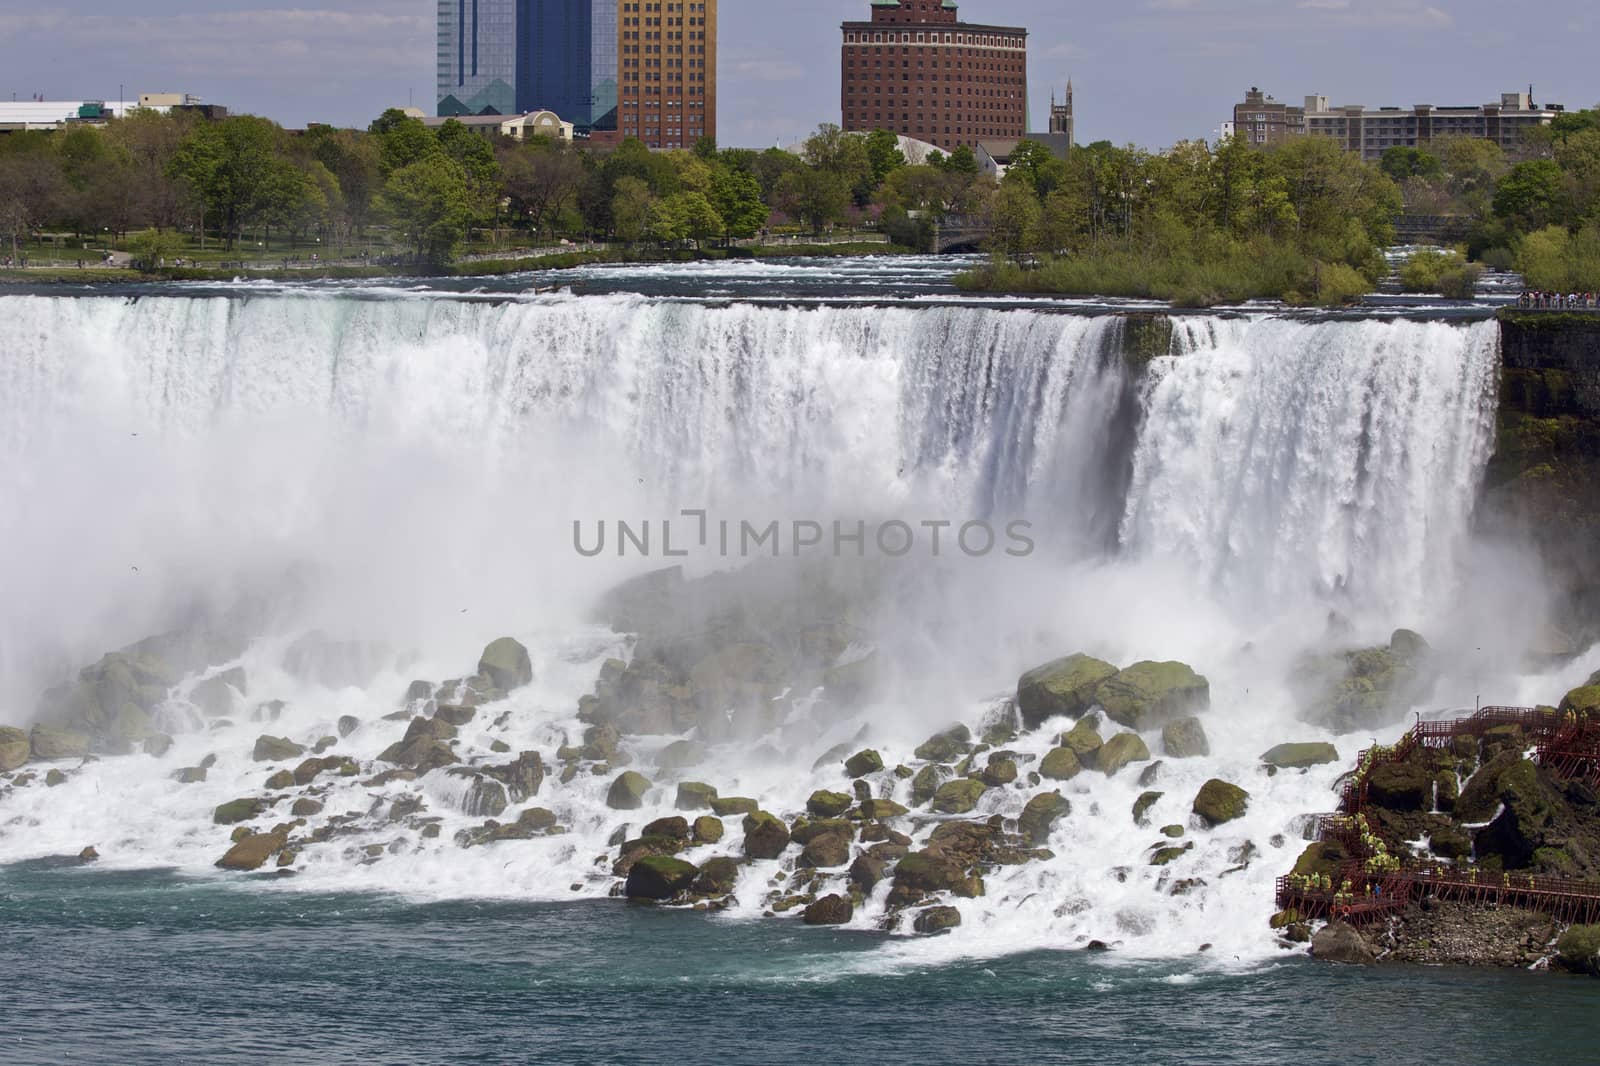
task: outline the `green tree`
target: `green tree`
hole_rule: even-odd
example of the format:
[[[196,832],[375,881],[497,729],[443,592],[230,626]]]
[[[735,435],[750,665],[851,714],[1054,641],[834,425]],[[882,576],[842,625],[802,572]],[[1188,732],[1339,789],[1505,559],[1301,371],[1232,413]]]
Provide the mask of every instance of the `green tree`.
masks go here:
[[[1537,229],[1560,218],[1564,173],[1554,160],[1538,159],[1515,164],[1498,184],[1492,201],[1495,215],[1528,230]]]
[[[392,173],[384,185],[380,198],[380,208],[396,226],[401,228],[417,260],[436,266],[444,265],[452,258],[473,219],[474,206],[467,176],[460,164],[441,153],[433,153]]]
[[[172,161],[173,172],[184,179],[204,203],[209,217],[219,224],[231,248],[247,226],[255,222],[285,187],[280,171],[289,165],[277,154],[278,127],[268,120],[242,114],[194,127],[177,151]]]
[[[428,128],[420,119],[407,115],[401,110],[391,108],[371,124],[368,132],[378,140],[381,171],[385,179],[396,171],[412,164],[439,150],[439,143],[434,131]]]
[[[650,228],[656,199],[645,181],[641,178],[625,175],[616,182],[614,199],[610,210],[615,236],[626,243],[632,244],[643,238]]]
[[[879,187],[894,172],[906,166],[908,162],[899,147],[899,139],[897,135],[887,130],[877,129],[868,134],[865,141],[865,146],[873,187]]]
[[[18,152],[0,157],[0,233],[9,237],[13,259],[21,254],[20,243],[28,240],[32,233],[57,211],[66,199],[68,188],[58,160],[45,152]]]
[[[753,174],[725,167],[718,169],[713,177],[709,199],[711,205],[722,220],[724,236],[729,239],[745,239],[755,236],[767,222],[770,213],[762,199],[760,183]]]
[[[787,174],[780,182],[775,194],[776,202],[786,213],[808,225],[814,234],[820,235],[828,226],[844,218],[851,202],[851,192],[845,176],[833,170],[810,166]]]
[[[1429,153],[1414,147],[1396,146],[1386,150],[1381,157],[1380,166],[1384,173],[1397,183],[1403,183],[1409,178],[1420,177],[1431,181],[1441,176],[1443,171],[1441,160]]]
[[[1000,185],[991,207],[989,248],[992,252],[1018,260],[1026,253],[1036,250],[1040,244],[1044,212],[1027,176],[1023,175],[1014,180],[1009,178]]]

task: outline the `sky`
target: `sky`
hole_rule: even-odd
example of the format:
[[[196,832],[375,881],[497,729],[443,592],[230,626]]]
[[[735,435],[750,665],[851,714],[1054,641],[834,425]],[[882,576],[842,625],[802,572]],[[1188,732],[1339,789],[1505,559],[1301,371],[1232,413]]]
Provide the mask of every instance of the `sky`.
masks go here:
[[[1251,85],[1291,103],[1317,93],[1340,105],[1481,104],[1533,84],[1538,101],[1583,108],[1600,102],[1600,66],[1592,58],[1600,30],[1600,7],[1586,0],[1547,0],[1533,8],[1488,0],[1052,0],[963,0],[960,14],[969,21],[1028,27],[1032,128],[1044,128],[1051,92],[1075,81],[1078,137],[1159,148],[1187,138],[1212,138]],[[0,0],[0,99],[44,93],[47,99],[109,99],[141,92],[180,91],[296,127],[314,120],[363,127],[388,106],[433,107],[436,0],[139,0],[136,5],[95,0]],[[795,142],[824,122],[839,122],[839,22],[867,18],[867,0],[720,0],[719,139],[725,146],[763,147]]]

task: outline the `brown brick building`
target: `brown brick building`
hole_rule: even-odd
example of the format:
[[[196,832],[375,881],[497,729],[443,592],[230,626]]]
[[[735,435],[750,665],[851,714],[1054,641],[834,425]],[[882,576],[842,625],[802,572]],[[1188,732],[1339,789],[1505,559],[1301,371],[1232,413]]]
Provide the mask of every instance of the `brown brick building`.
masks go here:
[[[883,129],[936,144],[948,150],[960,145],[975,146],[980,138],[1021,138],[1027,127],[1027,31],[1022,28],[969,24],[958,21],[956,0],[870,0],[871,21],[842,24],[842,127],[849,132]]]
[[[716,137],[717,63],[717,0],[618,0],[618,137],[637,137],[652,149],[691,148],[703,136]]]

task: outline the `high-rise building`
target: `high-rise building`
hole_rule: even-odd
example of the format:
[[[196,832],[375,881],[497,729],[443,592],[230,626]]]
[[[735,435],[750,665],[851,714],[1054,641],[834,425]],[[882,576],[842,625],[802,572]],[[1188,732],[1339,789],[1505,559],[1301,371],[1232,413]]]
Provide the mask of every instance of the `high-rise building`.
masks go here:
[[[615,0],[438,0],[438,116],[503,115],[552,110],[582,133],[615,128],[617,84],[617,13]]]
[[[1537,106],[1531,88],[1527,93],[1502,93],[1499,102],[1475,106],[1435,106],[1421,103],[1405,110],[1399,107],[1367,108],[1361,105],[1330,106],[1327,96],[1305,96],[1303,107],[1280,103],[1257,88],[1250,88],[1243,103],[1235,105],[1233,131],[1253,145],[1271,145],[1296,136],[1323,136],[1337,140],[1344,149],[1376,162],[1392,147],[1419,147],[1434,139],[1454,136],[1489,139],[1510,152],[1520,147],[1526,130],[1552,122],[1564,109],[1559,105]]]
[[[842,24],[842,125],[847,132],[883,129],[936,144],[947,151],[959,145],[976,146],[981,138],[1021,138],[1027,127],[1027,29],[959,22],[956,0],[870,0],[871,21]]]
[[[516,42],[517,0],[438,0],[437,111],[439,115],[513,114],[517,109],[517,46]]]
[[[716,137],[717,0],[618,0],[619,60],[618,135],[638,138],[652,148],[690,148],[703,137]]]

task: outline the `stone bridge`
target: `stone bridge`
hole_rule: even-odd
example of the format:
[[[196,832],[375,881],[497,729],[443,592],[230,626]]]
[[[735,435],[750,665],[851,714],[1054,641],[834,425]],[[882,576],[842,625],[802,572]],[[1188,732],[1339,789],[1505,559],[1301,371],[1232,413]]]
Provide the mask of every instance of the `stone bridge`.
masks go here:
[[[938,220],[934,225],[933,253],[938,254],[960,251],[980,251],[991,234],[991,227],[987,219],[976,216],[949,215]]]

